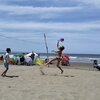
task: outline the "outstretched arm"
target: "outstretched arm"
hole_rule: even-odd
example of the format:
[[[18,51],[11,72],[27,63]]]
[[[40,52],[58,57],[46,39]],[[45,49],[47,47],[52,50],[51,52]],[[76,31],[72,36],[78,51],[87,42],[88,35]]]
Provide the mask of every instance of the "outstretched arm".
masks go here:
[[[59,39],[57,43],[57,48],[59,48]]]

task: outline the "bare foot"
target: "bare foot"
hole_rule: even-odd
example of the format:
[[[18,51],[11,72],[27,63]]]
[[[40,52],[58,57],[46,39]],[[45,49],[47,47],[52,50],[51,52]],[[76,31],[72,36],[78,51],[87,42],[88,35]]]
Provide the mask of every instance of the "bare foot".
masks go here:
[[[63,74],[63,70],[62,69],[61,74]]]
[[[5,77],[7,75],[5,74],[1,74],[2,77]]]

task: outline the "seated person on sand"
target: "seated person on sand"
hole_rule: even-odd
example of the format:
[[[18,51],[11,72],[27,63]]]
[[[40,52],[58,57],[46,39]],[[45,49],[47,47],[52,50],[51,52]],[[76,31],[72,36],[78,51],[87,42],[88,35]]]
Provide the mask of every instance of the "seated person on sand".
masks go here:
[[[99,65],[97,60],[94,60],[93,63],[93,67],[98,69],[99,71],[100,69],[100,63]]]

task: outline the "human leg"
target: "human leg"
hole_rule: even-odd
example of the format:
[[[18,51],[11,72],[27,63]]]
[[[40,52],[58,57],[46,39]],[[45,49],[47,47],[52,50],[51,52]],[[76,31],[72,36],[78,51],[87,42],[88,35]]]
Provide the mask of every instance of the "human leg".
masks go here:
[[[6,74],[9,68],[9,63],[4,63],[4,65],[6,69],[6,70],[0,75],[4,77],[5,75],[6,77]]]
[[[57,66],[61,71],[61,75],[63,72],[63,71],[61,67],[59,66],[61,59],[56,59],[58,60],[57,62]]]
[[[54,58],[52,59],[48,62],[44,65],[47,65],[51,63],[51,62],[57,60],[57,58]]]

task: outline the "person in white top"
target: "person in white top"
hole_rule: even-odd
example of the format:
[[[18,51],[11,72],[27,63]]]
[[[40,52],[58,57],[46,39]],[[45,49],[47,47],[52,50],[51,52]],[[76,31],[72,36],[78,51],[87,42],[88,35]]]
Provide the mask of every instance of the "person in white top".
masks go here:
[[[3,60],[4,58],[4,67],[7,69],[0,75],[4,77],[5,77],[7,72],[9,68],[9,53],[11,53],[11,49],[9,48],[6,49],[6,55],[5,53]]]

